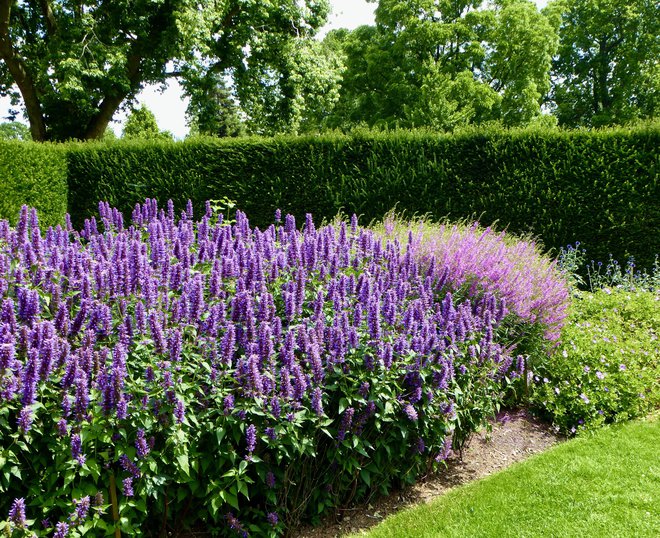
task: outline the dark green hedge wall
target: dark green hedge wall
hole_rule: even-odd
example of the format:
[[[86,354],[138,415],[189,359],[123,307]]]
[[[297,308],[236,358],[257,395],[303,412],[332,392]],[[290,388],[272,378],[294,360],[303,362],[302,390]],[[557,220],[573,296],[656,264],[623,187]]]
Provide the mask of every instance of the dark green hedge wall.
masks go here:
[[[18,218],[21,206],[25,204],[38,208],[41,225],[48,226],[63,223],[67,207],[67,163],[66,154],[62,146],[15,141],[1,141],[0,146],[0,218],[7,219],[13,224]]]
[[[453,219],[475,217],[484,225],[498,221],[498,227],[519,233],[533,232],[550,249],[579,241],[592,259],[607,260],[610,253],[621,261],[634,254],[638,267],[651,265],[660,248],[660,194],[658,186],[660,127],[647,127],[594,132],[530,131],[499,131],[445,135],[421,132],[405,132],[292,138],[225,140],[201,139],[178,143],[122,143],[110,145],[71,145],[68,152],[70,197],[69,206],[75,224],[95,212],[98,199],[107,200],[128,214],[136,202],[151,196],[163,201],[171,197],[181,207],[189,197],[200,210],[204,200],[226,197],[235,200],[257,226],[270,225],[274,210],[278,207],[301,218],[309,211],[317,220],[334,217],[339,211],[360,214],[363,222],[379,218],[390,209]]]

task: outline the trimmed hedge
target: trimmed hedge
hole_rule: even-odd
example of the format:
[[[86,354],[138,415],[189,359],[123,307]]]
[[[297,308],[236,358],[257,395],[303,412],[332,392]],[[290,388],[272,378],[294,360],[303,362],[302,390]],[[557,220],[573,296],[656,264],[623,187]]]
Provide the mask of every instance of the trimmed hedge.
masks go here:
[[[62,224],[67,210],[67,164],[66,153],[61,146],[15,141],[1,141],[0,146],[0,219],[8,219],[13,225],[17,220],[23,203],[38,209],[43,228],[51,225]]]
[[[129,214],[134,204],[149,196],[163,201],[171,197],[180,208],[189,197],[199,209],[204,200],[228,197],[247,213],[252,223],[262,227],[270,224],[276,207],[302,218],[309,211],[317,219],[334,217],[338,212],[362,214],[362,222],[380,218],[393,207],[408,214],[427,213],[436,218],[477,218],[485,226],[495,222],[513,232],[537,234],[547,248],[557,248],[579,241],[592,259],[606,260],[610,254],[621,261],[633,254],[639,267],[649,267],[660,250],[660,196],[658,185],[660,127],[650,126],[633,129],[617,129],[593,132],[541,130],[469,132],[451,135],[423,132],[404,132],[230,140],[196,139],[178,143],[136,142],[107,145],[81,144],[69,146],[70,211],[75,224],[96,211],[96,202],[101,199]]]

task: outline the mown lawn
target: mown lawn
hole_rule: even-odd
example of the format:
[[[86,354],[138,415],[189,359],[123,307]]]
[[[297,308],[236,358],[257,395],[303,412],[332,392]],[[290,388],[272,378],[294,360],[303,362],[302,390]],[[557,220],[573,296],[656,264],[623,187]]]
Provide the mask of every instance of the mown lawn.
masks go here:
[[[660,422],[657,415],[648,419],[605,428],[570,441],[488,478],[457,489],[427,505],[407,510],[389,518],[366,535],[370,538],[385,537],[598,537],[660,537]]]

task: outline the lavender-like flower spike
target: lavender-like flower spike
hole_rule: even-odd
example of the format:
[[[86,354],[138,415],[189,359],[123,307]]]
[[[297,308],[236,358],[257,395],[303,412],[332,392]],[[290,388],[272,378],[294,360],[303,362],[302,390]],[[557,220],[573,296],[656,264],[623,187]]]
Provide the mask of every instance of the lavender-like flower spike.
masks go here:
[[[337,440],[340,442],[344,441],[347,432],[351,427],[355,411],[353,407],[348,407],[344,412],[338,432]]]
[[[174,416],[176,420],[179,424],[183,423],[185,415],[185,405],[181,399],[177,397],[174,412]]]
[[[24,407],[20,412],[17,422],[20,431],[24,434],[28,433],[30,429],[34,419],[33,410],[29,407]]]
[[[257,441],[256,432],[256,428],[252,423],[247,427],[245,435],[246,443],[246,449],[249,457],[254,451],[256,447]]]
[[[20,529],[26,528],[27,522],[25,508],[25,503],[24,498],[16,498],[13,502],[9,512],[9,519],[14,525]]]
[[[69,536],[69,525],[65,522],[58,522],[56,526],[55,533],[52,538],[65,538]]]
[[[74,500],[75,510],[70,516],[70,520],[75,522],[80,523],[86,519],[91,504],[91,500],[89,496],[85,496],[81,498]]]
[[[150,453],[150,448],[148,444],[145,436],[145,432],[143,428],[139,428],[137,432],[137,436],[135,444],[137,452],[137,456],[140,460],[144,458]]]
[[[122,480],[122,482],[123,492],[126,497],[133,497],[134,495],[133,484],[133,479],[132,477],[128,477]]]
[[[312,408],[318,416],[323,416],[324,412],[322,405],[322,391],[318,386],[312,391],[311,402]]]
[[[417,421],[418,419],[418,414],[414,407],[410,404],[405,404],[403,408],[403,410],[407,417],[412,421]]]
[[[86,459],[82,451],[82,441],[80,436],[77,432],[71,436],[71,450],[72,458],[78,462],[81,466],[85,464]]]

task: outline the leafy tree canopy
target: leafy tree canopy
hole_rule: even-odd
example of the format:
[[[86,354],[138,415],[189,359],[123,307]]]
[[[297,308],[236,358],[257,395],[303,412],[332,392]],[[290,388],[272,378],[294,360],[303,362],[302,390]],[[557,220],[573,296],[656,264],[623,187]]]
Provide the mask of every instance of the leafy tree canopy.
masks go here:
[[[283,45],[311,34],[325,22],[328,12],[328,0],[25,0],[0,0],[0,95],[9,95],[14,105],[22,104],[29,120],[32,137],[36,140],[52,140],[101,138],[116,111],[130,103],[145,84],[164,83],[171,77],[182,77],[189,94],[197,91],[199,84],[209,74],[244,69],[254,51],[259,51],[266,44]]]
[[[158,126],[153,112],[143,105],[141,107],[133,110],[127,119],[122,134],[122,138],[129,139],[158,139],[173,140],[172,134],[167,131],[161,131]]]
[[[553,69],[553,86],[551,102],[560,124],[571,127],[622,124],[639,119],[658,117],[660,110],[660,18],[657,0],[561,0],[548,6],[547,11],[561,12],[560,45]]]
[[[22,123],[13,121],[0,123],[0,140],[31,140],[30,132],[28,127]]]
[[[329,34],[325,41],[340,46],[345,55],[346,68],[343,75],[341,96],[328,125],[344,128],[356,123],[406,127],[427,126],[447,130],[464,124],[500,121],[507,125],[527,124],[540,115],[542,99],[549,89],[549,67],[557,46],[556,30],[551,19],[540,13],[533,2],[526,0],[503,0],[482,6],[482,0],[380,0],[376,13],[376,25],[361,27],[352,32],[341,31]]]

